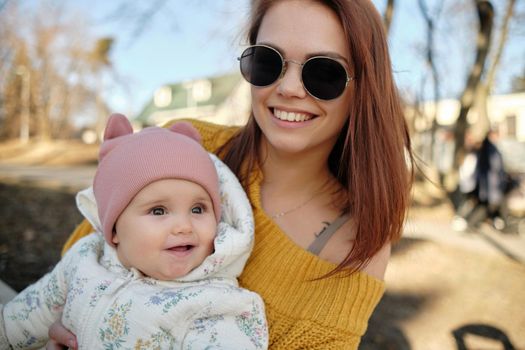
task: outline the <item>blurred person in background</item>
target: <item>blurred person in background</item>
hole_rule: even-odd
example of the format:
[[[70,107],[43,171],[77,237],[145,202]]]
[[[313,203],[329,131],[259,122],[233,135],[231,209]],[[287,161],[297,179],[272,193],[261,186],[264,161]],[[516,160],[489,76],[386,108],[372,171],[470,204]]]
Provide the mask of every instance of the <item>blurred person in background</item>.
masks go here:
[[[457,210],[457,215],[454,219],[453,228],[459,231],[463,231],[470,227],[476,230],[483,221],[488,220],[496,229],[501,230],[505,228],[505,221],[502,215],[502,207],[508,182],[508,176],[504,168],[503,156],[494,144],[496,133],[492,130],[486,133],[483,137],[479,137],[479,133],[469,128],[465,135],[465,142],[466,154],[459,170],[459,189],[462,199]]]

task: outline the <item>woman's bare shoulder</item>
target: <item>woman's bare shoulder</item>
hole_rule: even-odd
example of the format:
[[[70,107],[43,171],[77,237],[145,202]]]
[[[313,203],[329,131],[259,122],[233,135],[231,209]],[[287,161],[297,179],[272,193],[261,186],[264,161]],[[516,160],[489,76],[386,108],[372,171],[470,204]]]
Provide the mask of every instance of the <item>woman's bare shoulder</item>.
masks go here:
[[[363,268],[363,272],[376,278],[382,280],[384,280],[386,270],[391,254],[391,243],[387,242],[370,260],[367,266]]]

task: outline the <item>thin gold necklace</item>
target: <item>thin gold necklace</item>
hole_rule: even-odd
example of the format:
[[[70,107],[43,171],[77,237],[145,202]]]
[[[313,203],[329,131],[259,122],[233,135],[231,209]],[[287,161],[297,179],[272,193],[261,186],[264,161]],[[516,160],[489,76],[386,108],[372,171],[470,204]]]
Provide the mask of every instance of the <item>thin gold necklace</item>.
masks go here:
[[[308,203],[316,197],[316,193],[314,193],[314,195],[302,203],[288,210],[287,210],[271,215],[271,219],[275,220],[276,219],[286,215],[299,209],[306,205]]]

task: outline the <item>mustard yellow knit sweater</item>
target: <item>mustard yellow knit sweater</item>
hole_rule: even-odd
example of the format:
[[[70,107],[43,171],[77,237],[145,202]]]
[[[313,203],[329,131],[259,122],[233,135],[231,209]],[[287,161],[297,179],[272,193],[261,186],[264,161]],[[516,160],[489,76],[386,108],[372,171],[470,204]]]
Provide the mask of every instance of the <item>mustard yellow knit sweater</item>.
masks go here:
[[[261,207],[260,194],[260,182],[263,174],[258,173],[248,191],[248,195],[253,207],[255,220],[255,242],[254,249],[239,280],[241,286],[260,294],[265,302],[270,334],[270,349],[290,350],[295,349],[357,349],[360,340],[365,331],[371,314],[384,292],[384,282],[363,273],[358,272],[348,277],[335,276],[315,281],[311,280],[332,270],[336,265],[320,259],[293,243],[266,214]],[[220,126],[203,122],[191,121],[201,133],[204,145],[211,153],[231,138],[237,128]],[[85,219],[73,233],[64,247],[64,252],[79,238],[91,232],[91,228]]]

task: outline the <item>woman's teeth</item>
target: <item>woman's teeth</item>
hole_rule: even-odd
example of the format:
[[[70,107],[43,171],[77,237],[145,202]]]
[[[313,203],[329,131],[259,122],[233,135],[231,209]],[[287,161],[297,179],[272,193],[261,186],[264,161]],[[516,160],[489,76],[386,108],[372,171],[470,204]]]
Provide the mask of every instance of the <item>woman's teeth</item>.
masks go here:
[[[289,112],[276,109],[274,109],[274,115],[279,119],[284,121],[301,122],[306,121],[312,119],[312,115],[310,114],[301,113],[297,112]]]

